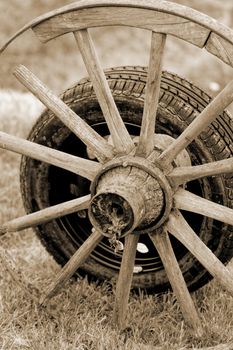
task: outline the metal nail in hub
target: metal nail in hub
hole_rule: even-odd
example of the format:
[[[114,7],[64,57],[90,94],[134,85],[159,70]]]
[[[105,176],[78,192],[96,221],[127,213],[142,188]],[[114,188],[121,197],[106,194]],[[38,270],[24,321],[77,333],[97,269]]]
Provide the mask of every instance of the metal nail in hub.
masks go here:
[[[167,211],[165,205],[167,194],[166,188],[168,185],[160,170],[155,168],[151,169],[151,164],[142,158],[132,157],[123,157],[114,162],[110,162],[105,168],[97,177],[93,184],[92,189],[93,196],[89,210],[89,216],[92,223],[95,228],[102,231],[104,235],[111,237],[112,235],[123,236],[135,230],[141,232],[148,228],[157,224]]]

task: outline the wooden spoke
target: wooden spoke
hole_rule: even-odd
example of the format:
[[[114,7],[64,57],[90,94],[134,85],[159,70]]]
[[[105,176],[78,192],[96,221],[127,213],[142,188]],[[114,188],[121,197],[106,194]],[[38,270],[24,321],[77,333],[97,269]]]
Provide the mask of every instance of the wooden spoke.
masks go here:
[[[6,149],[47,163],[54,165],[63,169],[67,170],[91,180],[93,180],[97,173],[100,169],[101,165],[96,162],[71,155],[33,142],[7,134],[3,132],[0,132],[0,148]]]
[[[115,304],[114,311],[114,321],[120,330],[122,330],[125,328],[125,324],[127,311],[128,302],[130,291],[133,275],[134,266],[135,262],[136,252],[139,235],[129,234],[125,239],[124,253],[123,254],[119,275],[116,288]]]
[[[49,287],[45,294],[40,301],[40,305],[44,305],[53,297],[58,293],[63,286],[72,276],[88,257],[98,244],[101,240],[103,236],[99,231],[95,230],[92,233],[71,258],[61,270],[58,274],[55,280]]]
[[[151,48],[148,72],[146,90],[144,107],[141,130],[140,134],[139,141],[137,148],[137,155],[146,157],[153,151],[154,147],[154,140],[155,128],[156,116],[158,104],[160,88],[161,73],[162,65],[162,61],[165,43],[166,39],[166,35],[153,32],[152,31]]]
[[[181,308],[184,317],[187,322],[194,330],[199,337],[202,333],[201,322],[190,294],[181,271],[173,250],[168,234],[165,230],[162,234],[150,234],[150,237],[158,252],[162,261],[173,290],[176,296]]]
[[[73,133],[83,141],[86,145],[96,156],[99,160],[104,161],[113,157],[113,149],[111,145],[88,125],[88,124],[73,111],[59,98],[50,90],[30,71],[24,66],[20,65],[15,69],[14,74],[19,81],[30,91],[48,108],[70,129]]]
[[[213,100],[193,121],[175,141],[160,155],[159,160],[162,166],[167,166],[175,159],[179,152],[189,145],[206,127],[216,119],[219,115],[233,100],[233,79]]]
[[[189,211],[203,215],[223,222],[228,224],[233,225],[233,209],[224,206],[210,201],[194,194],[188,191],[180,189],[174,194],[174,204],[177,209],[181,209]]]
[[[5,224],[0,227],[0,235],[9,232],[19,231],[31,227],[36,226],[49,221],[56,218],[76,212],[80,210],[87,209],[92,196],[88,195],[83,197],[72,200],[56,205],[41,210],[21,217],[12,220]]]
[[[129,134],[119,113],[114,100],[110,89],[104,73],[102,69],[90,35],[86,29],[84,29],[73,33],[77,42],[80,50],[89,75],[92,82],[93,86],[95,92],[101,108],[109,129],[114,145],[118,153],[128,153],[134,148],[134,144]]]
[[[201,240],[195,233],[189,225],[185,220],[179,211],[171,213],[167,226],[167,230],[181,242],[200,262],[209,272],[213,277],[215,277],[222,286],[233,295],[233,280],[232,275],[228,269],[212,252]]]
[[[179,185],[184,183],[190,181],[207,176],[219,175],[233,172],[233,158],[228,158],[230,159],[226,159],[209,163],[201,165],[196,166],[178,167],[176,168],[168,175],[176,185]]]

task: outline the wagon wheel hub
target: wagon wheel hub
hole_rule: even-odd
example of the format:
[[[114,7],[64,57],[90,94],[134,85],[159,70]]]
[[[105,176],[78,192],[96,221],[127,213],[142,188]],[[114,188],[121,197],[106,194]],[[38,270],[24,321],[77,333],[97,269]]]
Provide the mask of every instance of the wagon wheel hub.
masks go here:
[[[143,159],[127,158],[124,159],[112,164],[103,172],[97,176],[93,190],[94,193],[89,210],[89,217],[94,227],[108,236],[115,234],[121,236],[126,234],[135,230],[142,232],[152,229],[159,224],[166,218],[170,208],[170,202],[168,198],[171,194],[171,188],[160,170],[152,167],[152,163],[147,162]]]
[[[118,238],[124,236],[133,231],[140,234],[152,232],[163,224],[167,219],[171,210],[172,204],[173,190],[165,175],[165,171],[159,168],[156,162],[159,156],[174,140],[171,136],[160,134],[154,134],[154,150],[148,159],[135,156],[127,156],[115,159],[106,164],[102,170],[96,177],[92,184],[92,200],[89,209],[89,217],[92,225],[106,236],[110,237],[115,234]],[[191,165],[190,158],[186,150],[183,150],[173,162],[174,167]],[[134,136],[133,141],[137,146],[139,138]]]
[[[199,99],[196,89],[187,99],[188,104],[179,103],[179,111],[175,108],[180,100],[178,92],[172,107],[170,99],[175,96],[171,84],[170,95],[164,102],[168,112],[187,123],[187,128],[181,132],[175,132],[176,139],[169,142],[168,138],[153,134],[159,130],[157,120],[160,96],[160,83],[162,72],[162,61],[167,35],[173,35],[206,50],[232,66],[232,31],[216,23],[216,21],[178,5],[157,1],[146,4],[144,0],[114,1],[92,1],[82,2],[75,3],[40,17],[16,33],[3,47],[0,52],[20,34],[30,27],[45,42],[67,33],[73,32],[110,135],[111,143],[88,123],[89,116],[81,117],[25,67],[19,65],[14,72],[15,77],[31,92],[85,145],[89,159],[76,156],[42,144],[46,138],[35,137],[39,144],[25,140],[0,132],[0,147],[16,152],[70,172],[92,182],[90,194],[51,206],[10,221],[0,227],[0,233],[22,230],[29,227],[38,226],[60,217],[88,209],[90,219],[95,228],[59,273],[40,301],[43,305],[54,296],[90,255],[102,240],[102,233],[107,236],[126,236],[115,296],[114,321],[121,330],[125,328],[128,299],[133,278],[138,241],[141,233],[147,232],[150,240],[160,257],[172,288],[180,304],[182,312],[188,324],[200,335],[202,327],[202,323],[189,292],[170,239],[170,235],[177,239],[221,285],[233,295],[233,283],[231,273],[202,240],[182,214],[181,210],[204,216],[229,225],[233,225],[233,209],[211,201],[184,189],[185,185],[189,181],[226,174],[232,174],[233,158],[213,161],[197,165],[180,161],[179,156],[189,159],[184,149],[192,148],[191,143],[204,137],[207,129],[233,100],[233,80],[206,106],[198,102],[197,114],[192,113],[193,100]],[[133,92],[144,102],[139,139],[132,138],[119,110],[101,65],[88,28],[119,25],[151,30],[151,43],[145,90],[144,85]],[[130,96],[136,81],[132,84],[124,83],[124,92],[121,99],[132,101]],[[163,230],[157,234],[156,229],[162,226]],[[119,92],[114,84],[114,92]],[[185,88],[180,93],[186,95]],[[215,154],[215,142],[212,149]],[[139,234],[127,234],[133,231]]]

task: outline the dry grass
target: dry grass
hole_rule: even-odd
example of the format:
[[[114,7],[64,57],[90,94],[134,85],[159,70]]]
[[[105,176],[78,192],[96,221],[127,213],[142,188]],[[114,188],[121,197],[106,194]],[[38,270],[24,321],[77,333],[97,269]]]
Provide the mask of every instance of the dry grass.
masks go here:
[[[1,331],[0,344],[2,350],[15,349],[30,349],[41,350],[49,348],[53,350],[116,349],[152,349],[157,345],[164,349],[183,349],[187,347],[212,345],[228,341],[232,338],[233,318],[233,298],[221,290],[216,283],[212,282],[193,296],[198,305],[204,329],[204,336],[200,339],[196,339],[184,323],[179,308],[171,294],[160,296],[132,295],[130,299],[128,318],[129,326],[127,331],[119,335],[112,323],[112,317],[114,298],[111,288],[107,285],[98,286],[94,284],[89,284],[85,279],[69,283],[60,295],[51,302],[46,310],[39,310],[35,302],[27,292],[20,287],[2,266],[2,277],[0,281],[1,296],[0,301],[0,327]],[[12,234],[3,238],[1,244],[14,258],[18,267],[24,273],[26,283],[30,282],[42,292],[60,268],[45,251],[30,229],[24,232]],[[13,93],[9,94],[1,93],[0,98],[1,103],[0,124],[0,129],[19,136],[25,137],[32,124],[41,108],[40,104],[28,94]],[[23,214],[19,188],[18,174],[19,168],[19,156],[6,151],[0,151],[1,179],[0,177],[1,199],[0,223]],[[15,117],[9,119],[9,114]]]
[[[90,284],[85,279],[69,283],[60,295],[51,302],[46,310],[40,310],[25,290],[21,289],[3,267],[0,281],[0,350],[32,349],[39,350],[49,349],[54,350],[90,350],[115,349],[136,350],[152,349],[157,346],[164,350],[170,350],[209,346],[229,341],[233,335],[233,298],[223,291],[214,281],[193,295],[198,305],[205,333],[201,339],[196,339],[184,324],[179,308],[171,294],[160,296],[132,295],[130,299],[128,318],[130,326],[126,332],[119,334],[112,323],[112,317],[114,297],[110,286]],[[51,87],[56,91],[62,91],[86,73],[71,37],[43,46],[31,39],[32,35],[26,34],[23,39],[17,41],[1,58],[0,73],[0,88],[23,90],[9,73],[16,63],[24,63],[35,72]],[[191,79],[209,91],[213,85],[222,87],[233,73],[230,69],[220,63],[214,58],[210,59],[205,52],[175,40],[168,40],[164,67]],[[24,272],[26,281],[31,281],[42,292],[60,268],[45,251],[31,229],[4,237],[1,243],[15,259],[18,267]],[[130,29],[126,31],[115,28],[109,31],[98,29],[93,34],[104,66],[125,65],[146,65],[150,38],[146,32]],[[4,91],[0,95],[0,129],[18,136],[26,137],[41,108],[40,104],[28,94],[19,94],[14,92]],[[0,151],[0,167],[1,171],[0,184],[0,224],[23,214],[19,185],[19,156],[5,151]],[[0,2],[1,24],[1,41],[36,15],[51,9],[69,3],[62,0],[24,1],[10,0]],[[224,18],[223,13],[210,5],[203,8],[211,15]],[[185,4],[204,5],[202,1],[187,0]],[[12,23],[7,19],[13,18]]]

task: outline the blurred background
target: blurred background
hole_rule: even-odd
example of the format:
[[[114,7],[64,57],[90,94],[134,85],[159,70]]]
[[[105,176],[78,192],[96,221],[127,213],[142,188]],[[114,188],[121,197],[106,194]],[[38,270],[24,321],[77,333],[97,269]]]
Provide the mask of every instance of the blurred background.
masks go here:
[[[25,65],[33,71],[44,82],[58,94],[87,74],[72,34],[65,35],[46,44],[41,44],[32,32],[28,31],[14,42],[0,57],[0,89],[15,89],[19,91],[24,91],[24,89],[11,74],[15,66],[20,63]],[[205,51],[175,38],[169,37],[166,46],[163,69],[174,72],[192,81],[208,92],[215,94],[233,77],[232,69]],[[91,30],[102,64],[104,68],[125,65],[136,65],[147,66],[150,41],[150,32],[126,27],[122,28],[114,27],[110,28],[102,28]],[[63,0],[23,0],[0,0],[0,44],[4,43],[8,37],[18,30],[22,26],[36,17],[51,10],[71,3],[71,1]],[[207,14],[228,26],[233,27],[233,0],[178,0],[173,1],[196,9]]]
[[[84,340],[85,344],[93,341],[90,334],[95,335],[96,324],[101,338],[115,345],[119,339],[105,325],[105,315],[98,323],[99,310],[111,310],[112,302],[106,301],[106,291],[102,290],[104,297],[100,296],[100,289],[97,289],[97,294],[85,284],[64,291],[62,303],[52,304],[48,319],[45,313],[38,318],[37,308],[32,307],[31,301],[17,285],[7,272],[3,272],[0,286],[0,320],[1,326],[0,349],[46,349],[49,343],[51,349],[74,349],[73,345]],[[24,64],[56,93],[60,93],[87,75],[81,56],[72,34],[58,38],[46,44],[41,44],[32,31],[28,31],[11,44],[0,57],[0,130],[25,138],[40,113],[42,106],[23,86],[11,74],[17,64]],[[176,73],[190,80],[213,96],[233,77],[233,69],[205,51],[175,38],[169,37],[166,46],[163,69]],[[122,28],[111,27],[92,30],[92,34],[103,68],[126,65],[136,65],[147,66],[150,46],[150,32],[126,27]],[[147,328],[133,332],[136,339],[151,341],[158,345],[170,344],[173,338],[175,343],[180,342],[185,349],[193,339],[185,331],[183,322],[176,324],[173,319],[181,319],[175,308],[174,300],[164,297],[167,307],[155,302],[152,298],[138,304],[138,309],[132,304],[136,311],[136,323],[143,316],[143,321]],[[26,279],[43,290],[60,268],[46,252],[30,229],[20,233],[16,232],[2,237],[1,246],[6,247],[11,255],[16,259],[18,268],[25,273]],[[201,320],[208,325],[208,330],[200,346],[204,347],[213,342],[227,341],[232,334],[232,300],[220,288],[217,284],[212,284],[213,288],[207,286],[206,293],[201,292],[200,296],[202,311],[206,312],[206,318]],[[72,2],[65,0],[0,0],[0,46],[19,29],[36,17],[51,10],[67,5]],[[17,154],[0,149],[0,224],[25,214],[21,200],[19,176],[20,158]],[[176,0],[175,2],[194,8],[233,28],[233,0]],[[156,304],[161,312],[160,324],[157,329],[154,323],[158,318]],[[144,315],[152,318],[153,326],[145,319]],[[95,316],[90,312],[90,308],[97,309]],[[141,313],[142,307],[149,312]],[[232,104],[228,109],[233,112]],[[96,302],[90,305],[90,299]],[[84,312],[80,314],[80,305]],[[1,340],[7,347],[2,347]],[[106,348],[115,348],[107,345]],[[168,346],[173,349],[178,347]],[[42,343],[47,345],[40,347]]]

